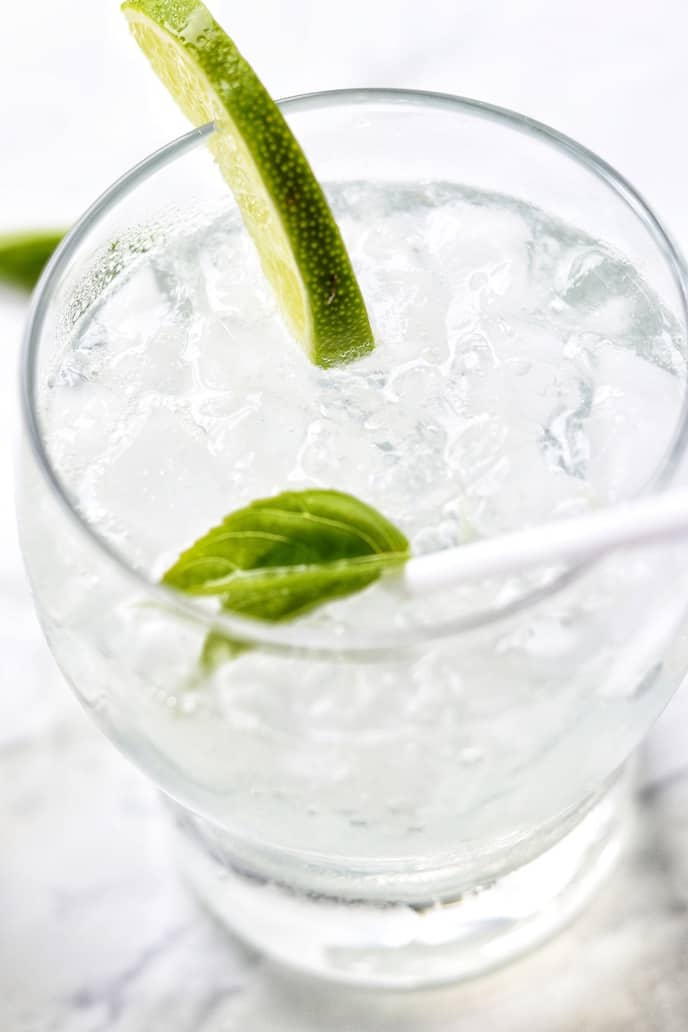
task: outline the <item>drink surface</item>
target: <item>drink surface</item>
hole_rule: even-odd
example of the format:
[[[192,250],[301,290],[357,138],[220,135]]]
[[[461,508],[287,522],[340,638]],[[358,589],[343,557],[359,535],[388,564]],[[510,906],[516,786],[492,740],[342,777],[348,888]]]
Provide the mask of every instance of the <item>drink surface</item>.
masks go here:
[[[684,355],[675,321],[635,269],[606,245],[513,199],[446,184],[353,184],[332,185],[327,191],[350,252],[376,330],[377,350],[356,363],[326,371],[310,364],[284,330],[248,239],[233,213],[191,212],[159,243],[131,261],[79,320],[41,388],[41,414],[50,455],[82,514],[133,564],[155,578],[195,539],[243,503],[284,490],[315,486],[345,490],[376,507],[406,533],[416,554],[607,503],[643,488],[672,441],[683,397]],[[248,653],[201,681],[196,677],[199,632],[181,627],[170,637],[168,615],[142,611],[135,598],[118,604],[110,655],[138,649],[124,684],[106,655],[82,660],[106,707],[117,696],[139,707],[139,723],[173,769],[179,792],[239,837],[362,867],[414,861],[420,869],[435,857],[490,858],[533,836],[566,807],[551,794],[572,764],[589,765],[589,783],[598,784],[610,749],[623,753],[646,722],[647,697],[633,687],[649,673],[651,646],[624,671],[615,667],[624,615],[591,645],[609,585],[598,583],[472,640],[440,642],[381,665]],[[382,586],[306,617],[318,629],[416,627],[508,600],[513,584],[469,585],[441,598],[404,603]],[[88,623],[90,600],[73,598],[66,622]]]
[[[422,188],[349,184],[329,191],[376,324],[377,350],[363,360],[328,371],[312,365],[297,351],[282,325],[248,239],[233,216],[200,219],[124,271],[77,326],[42,398],[50,452],[83,512],[129,559],[148,572],[160,572],[195,538],[240,504],[283,490],[314,486],[344,489],[379,508],[408,534],[416,553],[606,502],[636,489],[652,474],[671,438],[683,384],[670,374],[684,368],[675,325],[633,268],[599,243],[517,202],[439,184]],[[640,455],[633,427],[652,408],[653,428]]]

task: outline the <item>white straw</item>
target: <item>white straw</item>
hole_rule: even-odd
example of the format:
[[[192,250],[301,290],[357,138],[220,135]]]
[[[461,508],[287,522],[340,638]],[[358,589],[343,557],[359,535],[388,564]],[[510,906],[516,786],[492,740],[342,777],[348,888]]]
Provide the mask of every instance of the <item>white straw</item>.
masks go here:
[[[555,521],[519,531],[410,559],[406,564],[401,575],[403,587],[411,594],[421,595],[458,585],[467,580],[508,575],[548,565],[582,562],[618,548],[632,548],[661,543],[688,536],[688,490],[680,490],[638,499],[573,518]]]

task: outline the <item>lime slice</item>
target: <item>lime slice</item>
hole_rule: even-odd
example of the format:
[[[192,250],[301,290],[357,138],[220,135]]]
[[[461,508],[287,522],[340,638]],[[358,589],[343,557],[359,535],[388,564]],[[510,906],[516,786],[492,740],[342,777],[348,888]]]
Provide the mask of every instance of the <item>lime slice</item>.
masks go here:
[[[265,275],[272,284],[286,322],[311,359],[323,367],[353,360],[374,349],[374,342],[364,302],[344,244],[320,185],[281,113],[253,71],[204,5],[196,0],[126,0],[122,7],[136,40],[184,112],[196,126],[214,120],[217,130],[209,141],[222,174],[234,192],[245,223],[257,247]]]

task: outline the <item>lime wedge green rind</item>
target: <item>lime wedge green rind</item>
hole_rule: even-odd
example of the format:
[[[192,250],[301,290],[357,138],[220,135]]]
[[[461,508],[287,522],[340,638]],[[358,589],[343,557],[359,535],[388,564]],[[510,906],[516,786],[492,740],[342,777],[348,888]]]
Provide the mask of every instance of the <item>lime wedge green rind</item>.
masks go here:
[[[47,231],[32,231],[0,236],[0,282],[26,290],[31,290],[35,285],[47,262],[65,234],[63,230],[51,230]]]
[[[375,344],[365,305],[343,241],[324,194],[302,150],[279,109],[229,37],[199,0],[126,0],[122,7],[134,35],[156,72],[190,120],[197,125],[214,120],[217,130],[208,141],[221,171],[233,191],[245,223],[257,247],[265,275],[274,288],[285,321],[312,361],[325,367],[354,360],[371,351]]]

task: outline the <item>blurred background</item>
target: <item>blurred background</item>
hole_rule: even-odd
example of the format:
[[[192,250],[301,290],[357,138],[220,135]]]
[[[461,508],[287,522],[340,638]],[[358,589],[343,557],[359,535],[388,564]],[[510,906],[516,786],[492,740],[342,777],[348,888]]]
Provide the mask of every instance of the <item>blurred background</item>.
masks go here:
[[[0,287],[0,916],[0,1026],[4,1032],[158,1032],[226,1032],[230,1029],[310,1028],[313,1017],[298,992],[277,979],[275,990],[254,986],[255,1006],[242,1012],[246,1021],[194,1018],[190,1003],[231,994],[243,962],[227,959],[197,926],[161,876],[158,844],[126,850],[127,828],[143,826],[152,812],[135,775],[81,719],[59,683],[32,614],[16,545],[12,496],[12,441],[17,432],[16,363],[27,301]],[[213,10],[275,96],[349,86],[397,86],[452,92],[513,108],[557,127],[599,153],[635,182],[688,252],[688,146],[686,136],[688,5],[685,0],[454,0],[350,0],[341,4],[304,0],[213,0]],[[117,175],[187,127],[129,38],[115,0],[34,0],[29,5],[3,0],[0,39],[0,231],[68,225]],[[560,944],[552,962],[559,972],[579,965],[587,1004],[569,978],[563,984],[567,1019],[549,990],[547,966],[531,969],[543,992],[524,994],[512,978],[505,999],[517,1017],[508,1023],[493,999],[487,1014],[476,990],[457,1007],[448,996],[402,1008],[386,1002],[371,1025],[371,1001],[354,996],[353,1011],[317,992],[313,998],[320,1017],[313,1027],[359,1032],[364,1028],[429,1029],[427,1008],[435,1007],[432,1028],[446,1032],[483,1027],[524,1031],[686,1032],[688,996],[678,975],[688,961],[685,912],[657,886],[644,902],[619,900],[570,947]],[[626,965],[613,964],[602,931],[634,913],[644,928],[660,912],[672,915],[670,925],[654,925]],[[651,770],[657,783],[682,766],[685,751],[668,748],[662,733],[688,711],[684,691],[655,735]],[[111,911],[98,909],[102,885],[115,884],[111,905],[129,913],[134,937],[104,931]],[[159,968],[154,949],[172,909],[185,931]],[[32,857],[46,855],[77,873],[58,891]],[[74,808],[92,824],[91,844],[73,852]],[[44,787],[57,777],[66,801],[62,812],[47,807]],[[670,804],[672,828],[686,822],[685,808]],[[103,795],[83,795],[90,779],[102,779]],[[91,894],[86,925],[78,909],[84,888]],[[144,994],[145,1006],[130,1008],[131,992]],[[683,894],[688,896],[688,853],[684,853]],[[139,958],[152,977],[138,982]],[[160,999],[174,1007],[161,1018]],[[175,997],[175,979],[187,988]]]
[[[686,103],[685,41],[688,36],[688,6],[681,0],[579,0],[575,5],[558,0],[351,0],[341,5],[308,0],[254,0],[250,3],[215,0],[213,8],[274,96],[355,85],[402,86],[452,92],[518,109],[572,134],[626,172],[671,219],[677,233],[688,230],[688,215],[682,202],[688,159],[683,128]],[[116,0],[73,0],[67,5],[35,0],[31,5],[4,3],[0,47],[0,112],[2,120],[0,224],[72,218],[121,171],[186,126],[130,41]]]

